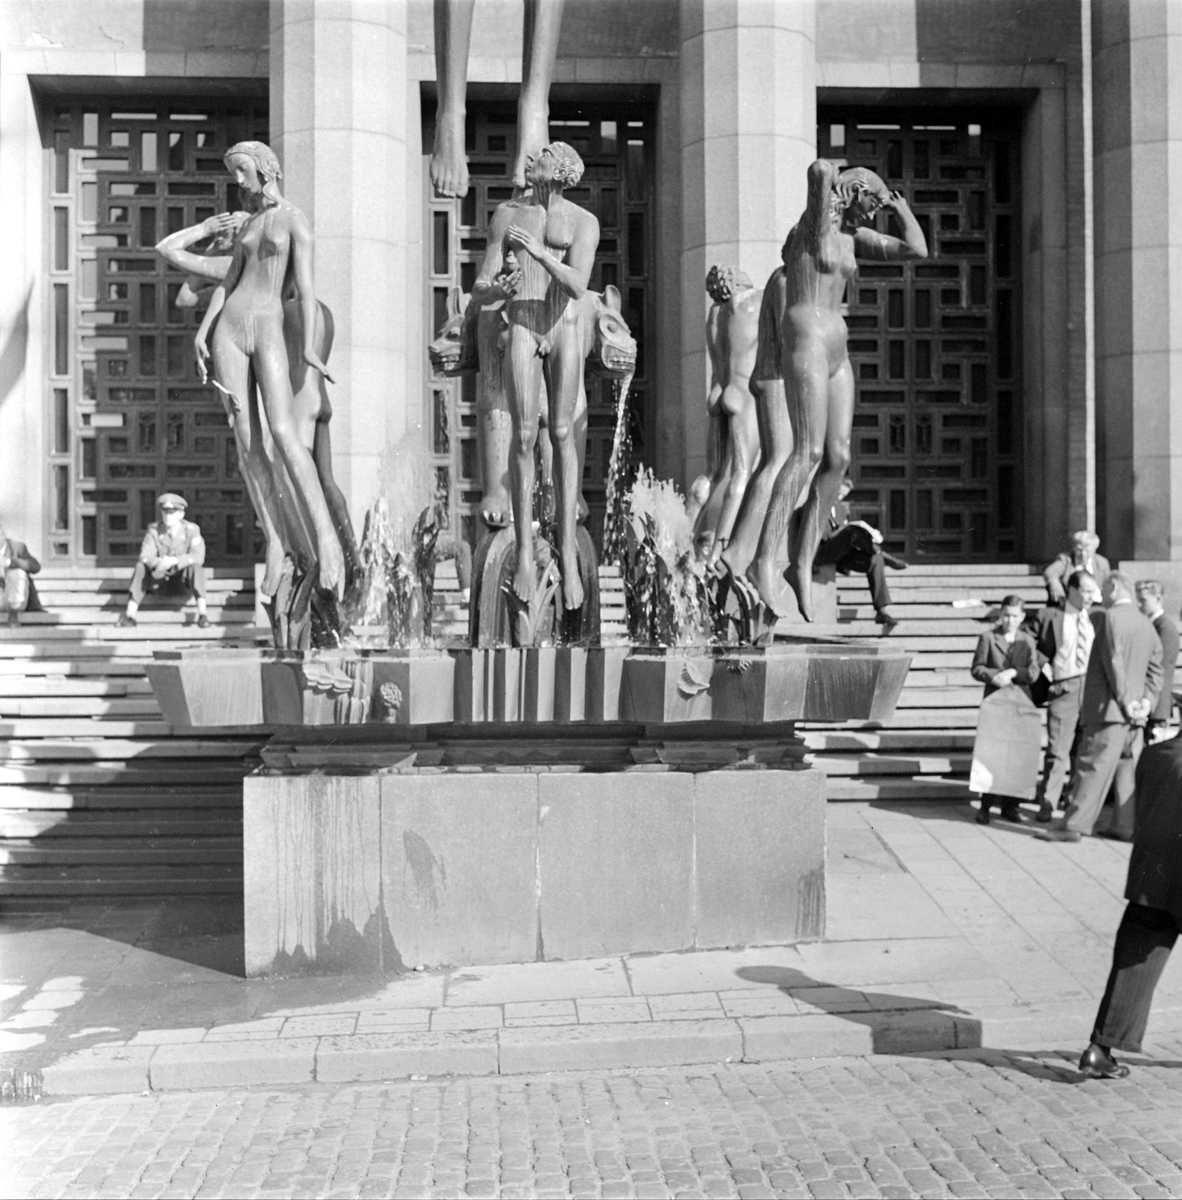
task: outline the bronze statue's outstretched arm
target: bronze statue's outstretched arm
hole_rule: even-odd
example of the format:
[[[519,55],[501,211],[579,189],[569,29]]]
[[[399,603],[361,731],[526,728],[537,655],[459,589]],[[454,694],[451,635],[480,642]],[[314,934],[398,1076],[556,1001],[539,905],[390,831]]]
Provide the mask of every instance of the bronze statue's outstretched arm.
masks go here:
[[[834,185],[840,173],[839,168],[829,160],[817,159],[809,166],[807,174],[807,206],[800,225],[806,237],[809,248],[814,251],[818,250],[820,241],[833,229],[835,223],[832,208],[832,196]]]
[[[928,257],[928,250],[924,234],[906,200],[900,192],[892,191],[889,202],[882,206],[894,212],[902,227],[904,235],[902,240],[869,228],[860,228],[855,234],[855,253],[858,258],[880,260],[904,260],[923,259]]]

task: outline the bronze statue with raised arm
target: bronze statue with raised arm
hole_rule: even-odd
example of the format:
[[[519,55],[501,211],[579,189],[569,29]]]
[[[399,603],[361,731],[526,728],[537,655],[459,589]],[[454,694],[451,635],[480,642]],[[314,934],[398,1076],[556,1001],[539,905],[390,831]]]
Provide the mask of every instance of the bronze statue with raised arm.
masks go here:
[[[248,203],[249,215],[238,232],[229,269],[215,290],[194,344],[200,373],[206,379],[212,358],[214,380],[225,397],[247,486],[267,540],[267,559],[262,591],[269,596],[280,593],[287,578],[285,598],[278,603],[285,643],[306,643],[311,634],[309,622],[318,586],[322,608],[342,597],[354,548],[342,496],[331,507],[312,450],[323,437],[320,458],[332,457],[327,442],[327,400],[312,372],[332,383],[321,356],[331,337],[331,325],[317,305],[312,278],[312,234],[305,215],[282,197],[278,185],[283,173],[273,152],[261,142],[241,142],[229,150],[224,158]],[[294,290],[296,311],[288,318],[282,298]],[[288,338],[294,334],[300,344],[288,347]]]
[[[586,294],[599,240],[599,224],[595,215],[564,198],[563,191],[581,181],[583,161],[571,147],[558,141],[528,160],[526,176],[531,190],[525,197],[501,203],[492,218],[486,254],[471,297],[475,309],[497,299],[506,299],[505,381],[512,425],[509,469],[517,559],[510,586],[526,623],[532,625],[539,590],[534,551],[533,491],[542,391],[546,394],[549,435],[553,444],[558,548],[562,608],[568,611],[582,608],[584,593],[579,570],[576,531],[581,482],[577,418],[586,346],[581,334],[578,303]]]
[[[429,169],[431,181],[439,195],[461,197],[467,193],[469,181],[465,142],[466,90],[470,40],[475,0],[435,0],[435,53],[439,98],[434,145]],[[528,159],[539,154],[549,137],[549,90],[557,53],[564,0],[524,0],[524,25],[522,86],[518,107],[518,140],[512,179],[514,187],[525,188]]]
[[[808,206],[782,247],[783,266],[774,273],[765,290],[761,320],[760,362],[753,376],[753,389],[763,401],[764,464],[750,490],[754,493],[722,558],[736,580],[744,574],[772,617],[791,612],[785,580],[794,586],[802,616],[812,620],[811,572],[823,525],[836,500],[841,480],[849,465],[855,386],[847,349],[847,331],[841,308],[845,287],[856,271],[858,259],[889,261],[927,257],[925,237],[902,194],[890,191],[876,174],[864,168],[845,168],[821,159],[808,168]],[[870,226],[879,208],[894,212],[903,230],[903,239],[879,233]],[[797,540],[782,571],[790,521],[811,481]],[[782,386],[788,421],[773,411],[778,383]],[[758,501],[768,495],[766,515]],[[769,359],[778,355],[778,373]]]

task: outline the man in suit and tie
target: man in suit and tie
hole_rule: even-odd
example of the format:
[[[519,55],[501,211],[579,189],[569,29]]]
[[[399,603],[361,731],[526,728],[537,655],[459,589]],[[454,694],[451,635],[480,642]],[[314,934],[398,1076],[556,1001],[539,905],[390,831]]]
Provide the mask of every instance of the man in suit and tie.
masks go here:
[[[1162,646],[1154,627],[1135,607],[1131,581],[1120,572],[1110,572],[1102,587],[1103,609],[1090,615],[1096,631],[1084,684],[1080,721],[1082,730],[1068,804],[1063,823],[1035,834],[1039,839],[1072,842],[1092,833],[1123,753],[1135,763],[1141,751],[1144,726],[1157,701],[1162,679]]]
[[[1116,936],[1111,970],[1088,1047],[1080,1060],[1080,1071],[1094,1078],[1122,1078],[1129,1074],[1128,1066],[1115,1060],[1112,1049],[1140,1053],[1155,989],[1182,926],[1182,738],[1172,738],[1146,749],[1135,771],[1139,813],[1125,892],[1128,904]]]
[[[1173,700],[1174,672],[1179,649],[1179,632],[1175,623],[1165,613],[1163,604],[1164,592],[1163,586],[1159,581],[1150,579],[1137,582],[1136,587],[1137,604],[1143,614],[1152,622],[1162,644],[1163,652],[1163,673],[1162,684],[1157,703],[1148,720],[1146,738],[1151,742],[1158,740],[1167,732],[1172,714]]]
[[[1043,572],[1044,581],[1046,585],[1049,605],[1061,608],[1066,598],[1066,581],[1074,570],[1085,570],[1102,586],[1111,569],[1108,560],[1098,553],[1099,538],[1090,530],[1079,530],[1071,535],[1071,550],[1060,554]]]
[[[1076,569],[1068,576],[1065,607],[1047,607],[1040,616],[1036,646],[1044,663],[1042,670],[1048,689],[1047,745],[1037,821],[1047,824],[1060,800],[1070,772],[1071,758],[1077,735],[1085,679],[1095,632],[1088,610],[1101,599],[1098,580],[1082,569]]]

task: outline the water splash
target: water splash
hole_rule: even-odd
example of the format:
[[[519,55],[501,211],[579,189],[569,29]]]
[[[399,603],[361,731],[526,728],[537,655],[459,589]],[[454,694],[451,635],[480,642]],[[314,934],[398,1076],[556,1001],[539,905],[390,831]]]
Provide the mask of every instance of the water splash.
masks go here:
[[[616,399],[616,420],[606,485],[606,509],[603,537],[603,557],[605,563],[622,564],[626,548],[626,533],[629,517],[626,478],[631,456],[631,435],[627,404],[633,372],[613,382]]]

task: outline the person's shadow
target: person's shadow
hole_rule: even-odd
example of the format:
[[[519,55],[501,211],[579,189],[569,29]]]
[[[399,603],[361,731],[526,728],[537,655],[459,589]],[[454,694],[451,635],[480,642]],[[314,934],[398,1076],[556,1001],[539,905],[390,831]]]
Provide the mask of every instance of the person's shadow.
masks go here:
[[[906,1053],[937,1049],[979,1049],[981,1045],[981,1022],[957,1006],[928,998],[849,988],[815,979],[795,968],[756,965],[738,968],[735,974],[746,981],[770,985],[795,1000],[801,1007],[810,1006],[816,1010],[869,1028],[873,1053]],[[930,1014],[925,1018],[917,1017],[920,1012]],[[910,1050],[907,1045],[913,1038],[915,1044]]]
[[[815,979],[798,969],[769,965],[737,968],[736,975],[746,981],[768,985],[793,998],[798,1004],[869,1028],[873,1054],[906,1054],[922,1057],[941,1057],[961,1051],[968,1057],[1052,1083],[1076,1085],[1090,1080],[1076,1068],[1075,1053],[1058,1050],[1012,1050],[984,1046],[982,1022],[958,1006],[926,998],[849,988]],[[1182,1061],[1122,1056],[1129,1065],[1180,1068]],[[907,1014],[932,1013],[926,1020]]]

